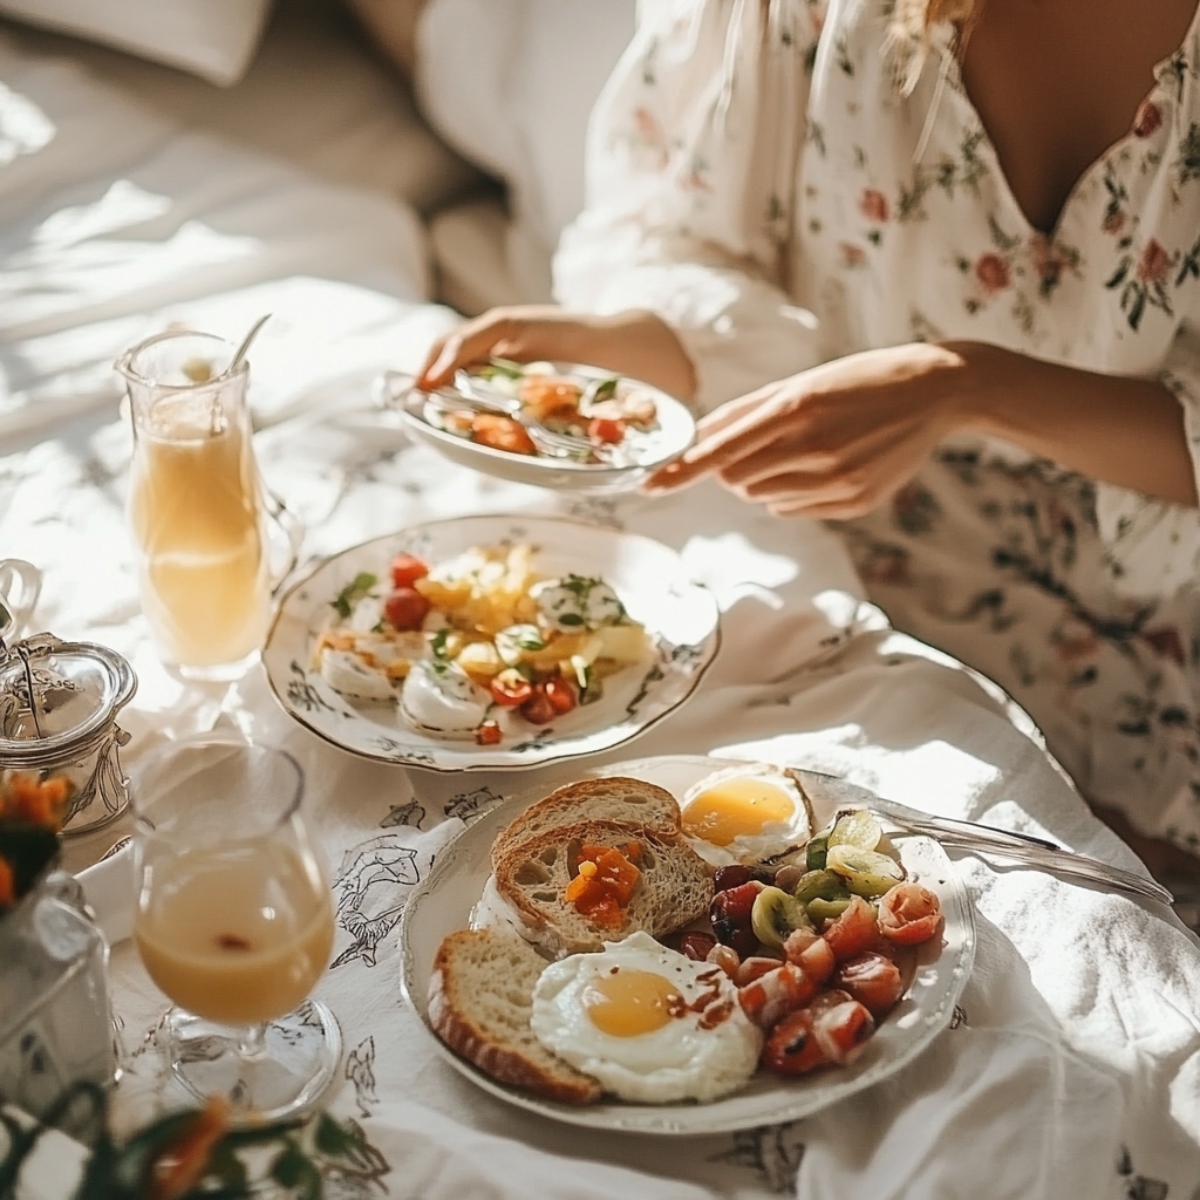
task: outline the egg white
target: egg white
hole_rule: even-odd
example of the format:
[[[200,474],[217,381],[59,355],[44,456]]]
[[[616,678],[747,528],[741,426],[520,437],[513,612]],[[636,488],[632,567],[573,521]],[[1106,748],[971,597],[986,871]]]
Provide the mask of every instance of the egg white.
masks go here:
[[[764,764],[743,763],[719,770],[696,783],[685,793],[680,804],[681,813],[686,824],[689,806],[704,793],[720,783],[740,779],[760,779],[781,789],[793,800],[792,815],[786,821],[765,823],[759,834],[740,834],[727,845],[720,846],[685,832],[685,837],[699,856],[714,866],[756,863],[783,853],[807,841],[812,832],[804,799],[795,782],[777,768]]]
[[[668,1103],[688,1099],[708,1101],[742,1086],[756,1071],[763,1035],[742,1013],[732,981],[712,964],[696,962],[658,943],[640,930],[619,943],[606,943],[602,952],[572,955],[546,967],[534,989],[530,1026],[541,1044],[577,1068],[597,1079],[606,1090],[625,1100],[649,1103]],[[687,1012],[649,1033],[626,1037],[613,1036],[597,1028],[586,1014],[582,997],[590,982],[610,973],[615,968],[656,973],[668,979],[688,1004],[719,987],[717,1003],[731,1001],[729,1016],[709,1030],[701,1027],[702,1013]]]

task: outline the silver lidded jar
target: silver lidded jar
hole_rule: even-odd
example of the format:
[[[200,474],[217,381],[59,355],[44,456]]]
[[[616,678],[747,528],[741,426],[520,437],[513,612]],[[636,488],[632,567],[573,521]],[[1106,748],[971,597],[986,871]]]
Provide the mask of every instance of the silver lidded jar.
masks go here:
[[[8,770],[33,773],[40,777],[65,776],[73,786],[62,829],[65,836],[87,833],[111,822],[123,812],[128,802],[128,782],[121,769],[119,751],[131,738],[117,723],[117,715],[136,690],[136,676],[127,661],[115,651],[93,643],[64,641],[48,633],[39,633],[7,646],[0,636],[0,772]]]

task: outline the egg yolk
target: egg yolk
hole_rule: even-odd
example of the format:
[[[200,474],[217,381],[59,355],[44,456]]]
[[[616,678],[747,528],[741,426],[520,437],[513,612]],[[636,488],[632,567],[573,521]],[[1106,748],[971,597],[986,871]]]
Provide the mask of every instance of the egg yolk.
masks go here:
[[[725,847],[740,836],[761,834],[765,824],[788,822],[794,815],[795,805],[791,796],[776,784],[760,779],[747,777],[725,780],[700,793],[688,805],[683,814],[683,826],[687,834],[717,846]]]
[[[675,986],[666,978],[653,972],[617,969],[593,979],[583,989],[581,1000],[586,1015],[600,1031],[615,1037],[634,1037],[655,1031],[686,1010],[685,1001]]]

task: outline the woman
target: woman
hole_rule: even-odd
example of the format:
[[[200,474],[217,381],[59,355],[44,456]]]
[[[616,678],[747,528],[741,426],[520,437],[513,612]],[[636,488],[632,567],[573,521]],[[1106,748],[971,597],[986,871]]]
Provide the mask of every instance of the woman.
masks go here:
[[[489,354],[586,360],[648,379],[709,409],[694,450],[652,482],[667,490],[709,474],[770,512],[838,521],[868,587],[896,624],[990,674],[1029,709],[1085,795],[1124,828],[1200,855],[1200,522],[1195,475],[1200,436],[1200,26],[1192,0],[661,0],[645,5],[638,33],[597,105],[589,142],[589,206],[565,236],[556,261],[556,290],[566,308],[499,310],[470,323],[432,350],[424,382],[437,386],[457,365]]]

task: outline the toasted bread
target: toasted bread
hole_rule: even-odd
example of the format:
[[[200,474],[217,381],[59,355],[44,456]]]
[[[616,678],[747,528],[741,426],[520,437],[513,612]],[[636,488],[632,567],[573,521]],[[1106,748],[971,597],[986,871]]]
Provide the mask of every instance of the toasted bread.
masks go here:
[[[549,829],[508,849],[493,866],[496,891],[521,921],[524,936],[555,956],[600,950],[604,941],[618,941],[639,929],[659,939],[683,927],[707,912],[713,895],[712,871],[679,835],[662,836],[629,823],[617,821],[588,821],[560,828]],[[578,851],[584,843],[623,848],[636,841],[641,851],[637,863],[640,874],[625,912],[625,923],[616,929],[597,926],[565,898],[565,892],[576,871]]]
[[[443,939],[436,956],[429,987],[428,1018],[436,1034],[457,1053],[502,1083],[527,1089],[565,1104],[582,1105],[598,1100],[602,1089],[597,1081],[566,1063],[540,1044],[529,1027],[533,990],[546,962],[531,945],[508,931],[491,929],[455,931]]]
[[[680,808],[674,797],[662,787],[627,777],[616,776],[577,782],[559,788],[521,813],[497,838],[492,849],[493,866],[511,849],[550,830],[593,820],[625,822],[649,833],[669,837],[678,835],[681,830]]]

